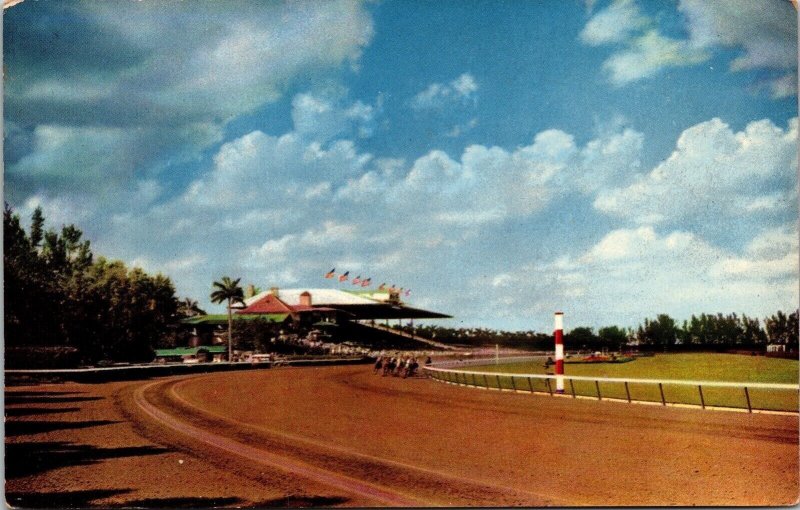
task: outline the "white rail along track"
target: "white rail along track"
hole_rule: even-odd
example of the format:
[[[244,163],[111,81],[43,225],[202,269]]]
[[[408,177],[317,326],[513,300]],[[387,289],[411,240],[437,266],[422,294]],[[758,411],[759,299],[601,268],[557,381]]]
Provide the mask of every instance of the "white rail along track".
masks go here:
[[[423,367],[429,377],[442,382],[464,386],[505,391],[546,394],[570,398],[587,398],[669,406],[699,407],[705,409],[745,410],[750,413],[757,412],[799,413],[797,401],[800,388],[798,384],[744,382],[730,382],[699,380],[654,379],[578,376],[563,375],[568,384],[568,390],[561,396],[554,391],[556,375],[466,370],[460,367],[479,365],[488,366],[496,363],[495,358],[439,362]],[[780,392],[784,394],[784,402],[772,407],[759,407],[752,397],[753,390],[760,393]],[[726,392],[723,405],[711,405],[704,389],[708,392]],[[519,356],[500,359],[503,363],[543,360],[544,356]],[[640,389],[639,393],[647,393],[650,398],[632,398],[633,387]],[[687,403],[688,391],[697,396]],[[671,390],[673,398],[666,397],[665,388]],[[677,393],[682,398],[674,398]]]

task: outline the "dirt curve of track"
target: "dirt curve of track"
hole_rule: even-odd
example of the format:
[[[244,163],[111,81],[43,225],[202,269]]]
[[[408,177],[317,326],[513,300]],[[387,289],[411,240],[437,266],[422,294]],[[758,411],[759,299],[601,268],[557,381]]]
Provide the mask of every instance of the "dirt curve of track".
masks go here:
[[[222,501],[257,502],[258,497],[291,503],[291,497],[324,505],[379,506],[768,505],[795,503],[798,497],[798,417],[708,411],[553,398],[547,396],[491,392],[442,384],[422,378],[404,379],[374,375],[370,366],[337,366],[220,373],[113,385],[114,402],[142,439],[175,449],[202,474],[201,492]],[[163,463],[152,456],[152,468],[157,474]],[[169,487],[169,472],[155,478]],[[80,385],[84,391],[105,385]],[[164,494],[174,494],[175,488],[165,487]]]

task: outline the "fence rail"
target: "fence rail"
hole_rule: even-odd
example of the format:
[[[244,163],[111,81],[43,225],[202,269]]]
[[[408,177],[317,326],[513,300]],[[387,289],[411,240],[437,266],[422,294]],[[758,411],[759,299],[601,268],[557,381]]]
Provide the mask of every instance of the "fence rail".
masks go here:
[[[552,380],[562,377],[567,384],[564,394],[568,397],[606,399],[634,402],[659,403],[663,406],[680,404],[695,405],[701,408],[732,408],[745,409],[749,412],[760,411],[780,411],[798,413],[799,384],[732,382],[690,380],[611,378],[583,376],[503,373],[468,370],[452,367],[471,365],[491,365],[495,360],[488,359],[438,363],[424,367],[430,377],[447,383],[504,391],[556,394]],[[502,362],[525,361],[542,358],[538,357],[501,358]]]
[[[497,362],[504,364],[509,363],[513,363],[533,361],[544,361],[547,357],[547,353],[543,352],[528,355],[512,356],[486,358],[446,360],[438,361],[430,366],[437,367],[447,367],[470,366],[478,365],[483,366],[493,364]]]
[[[282,360],[270,362],[224,362],[202,363],[159,363],[104,367],[57,369],[12,369],[3,371],[7,382],[21,383],[26,381],[49,380],[64,380],[91,383],[97,383],[122,380],[136,380],[163,376],[184,375],[213,372],[266,369],[276,366],[286,365],[291,366],[318,366],[338,364],[358,364],[369,363],[373,360],[366,357],[354,357],[352,358],[333,358]]]

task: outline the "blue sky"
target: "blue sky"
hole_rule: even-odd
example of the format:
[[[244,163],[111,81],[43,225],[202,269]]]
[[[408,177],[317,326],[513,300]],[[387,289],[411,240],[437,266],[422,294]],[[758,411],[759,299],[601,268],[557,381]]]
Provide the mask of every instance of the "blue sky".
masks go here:
[[[309,287],[338,285],[321,277],[330,267],[411,289],[410,303],[454,314],[449,324],[549,331],[554,310],[564,310],[568,326],[634,325],[659,312],[683,319],[694,313],[738,312],[760,317],[798,305],[797,162],[797,15],[789,1],[749,2],[542,1],[384,2],[23,2],[4,11],[5,114],[5,199],[25,217],[40,205],[53,225],[76,223],[92,241],[95,252],[171,276],[180,295],[194,297],[208,308],[211,282],[226,274],[260,286]]]

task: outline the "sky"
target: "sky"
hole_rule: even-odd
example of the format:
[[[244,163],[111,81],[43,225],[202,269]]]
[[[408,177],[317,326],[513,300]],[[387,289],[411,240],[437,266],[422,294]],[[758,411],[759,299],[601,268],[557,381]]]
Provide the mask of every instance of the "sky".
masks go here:
[[[789,0],[569,1],[400,1],[188,2],[149,0],[138,2],[24,1],[4,11],[4,198],[27,223],[35,207],[41,207],[50,226],[75,223],[91,241],[95,253],[171,277],[179,295],[194,298],[209,312],[223,312],[208,300],[212,282],[226,275],[260,287],[357,288],[322,276],[331,269],[410,290],[407,303],[453,315],[446,325],[550,332],[553,312],[564,311],[566,327],[634,326],[662,312],[681,320],[700,313],[743,313],[760,318],[798,305],[797,154],[797,14]]]

